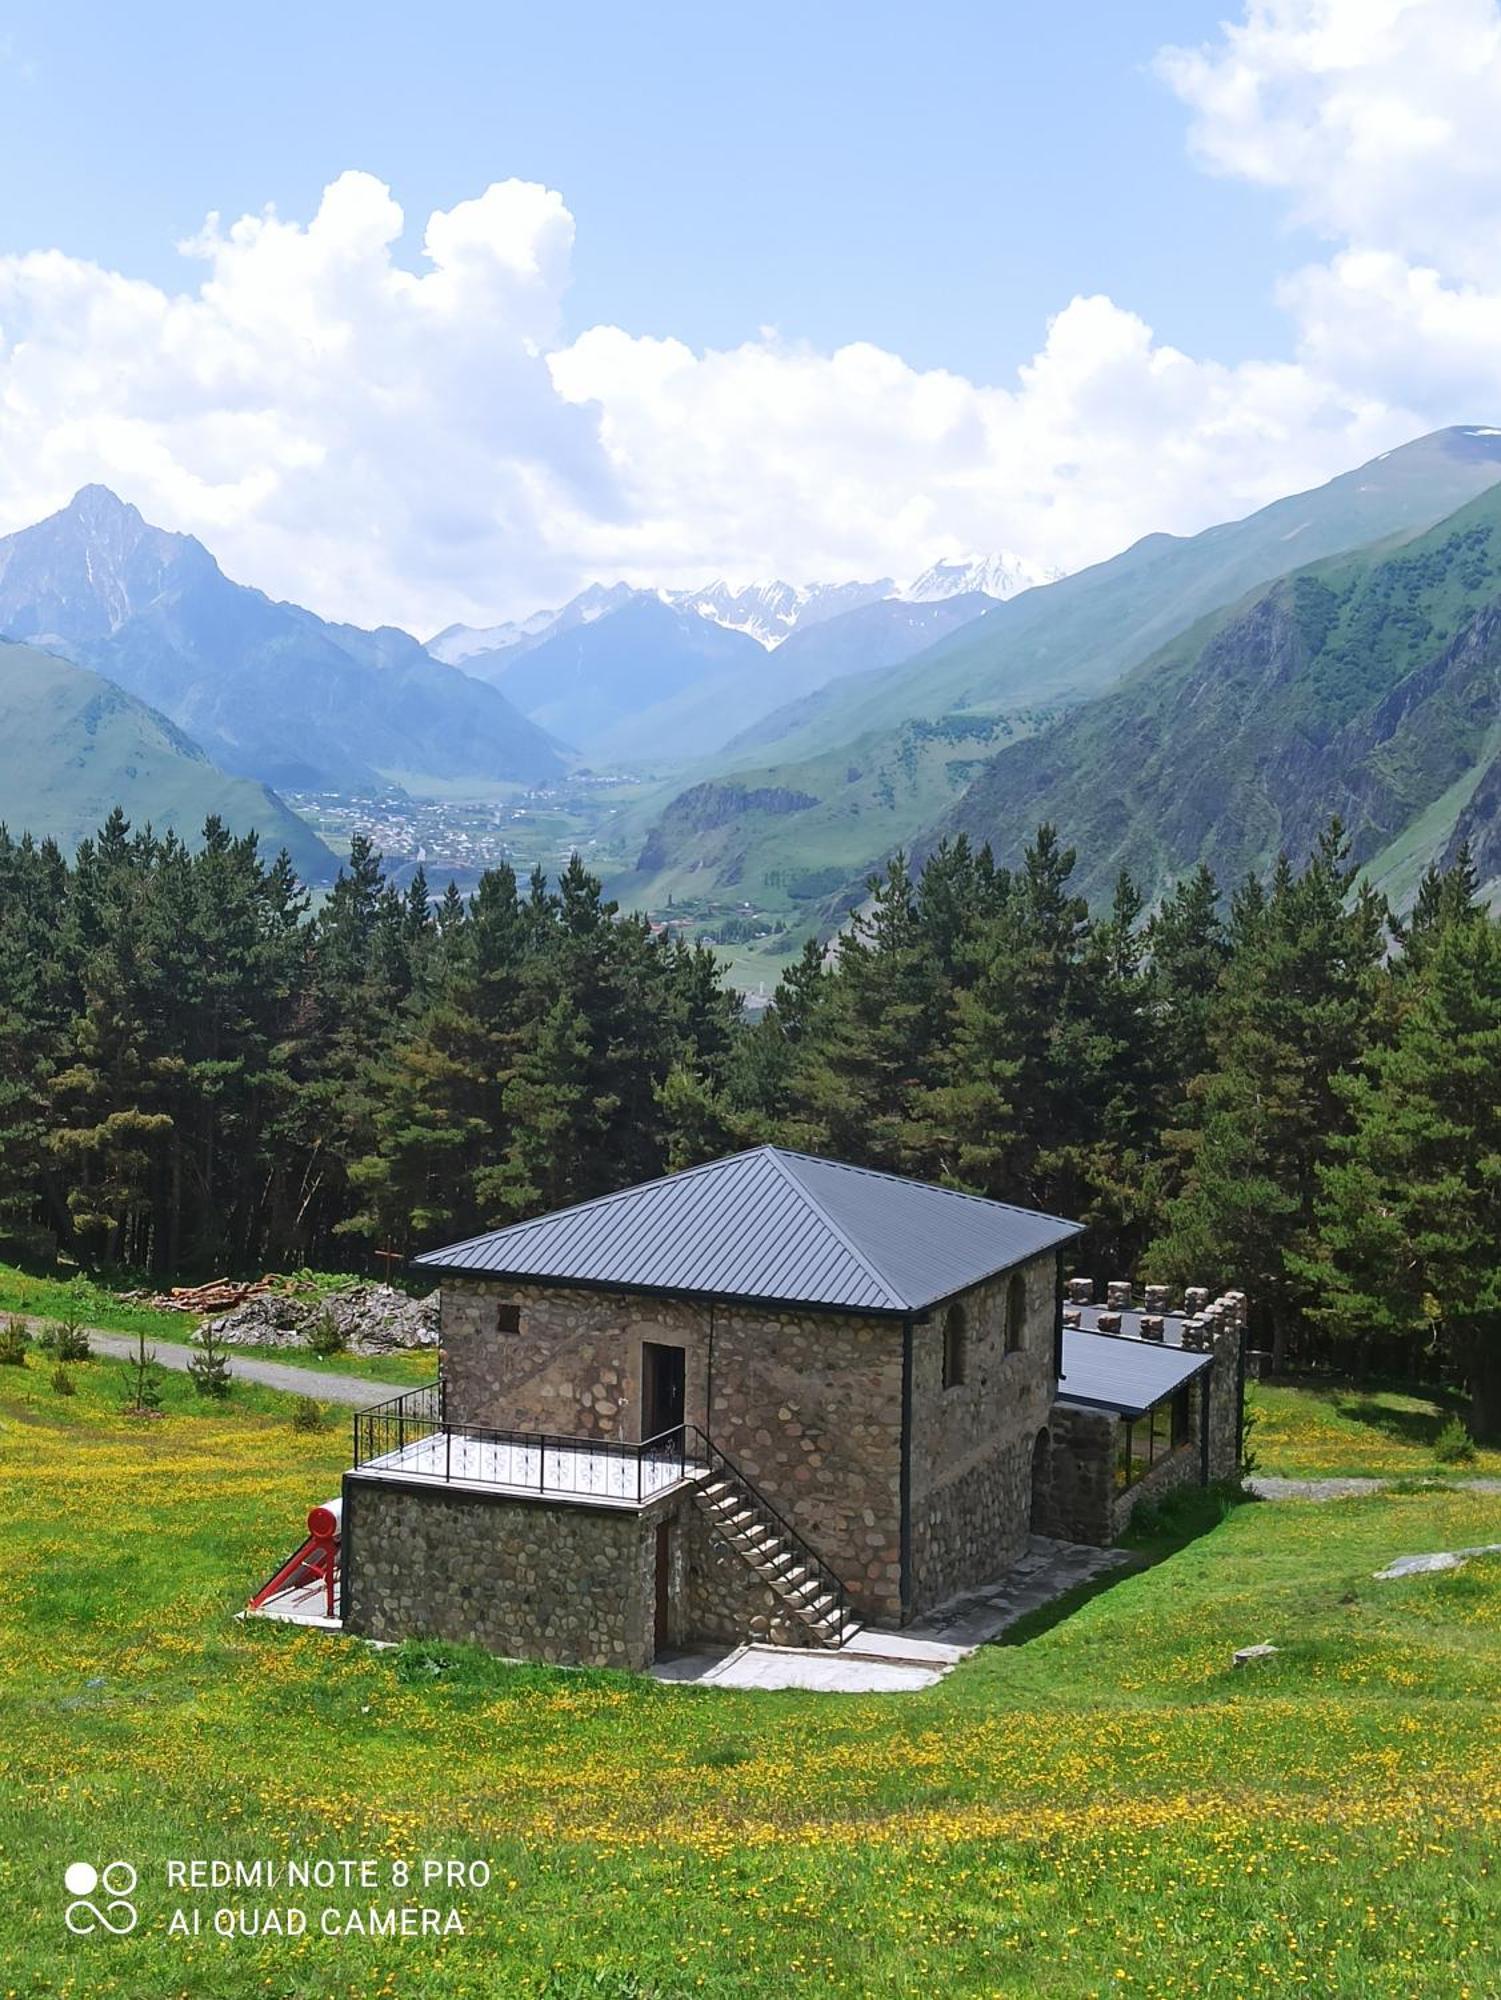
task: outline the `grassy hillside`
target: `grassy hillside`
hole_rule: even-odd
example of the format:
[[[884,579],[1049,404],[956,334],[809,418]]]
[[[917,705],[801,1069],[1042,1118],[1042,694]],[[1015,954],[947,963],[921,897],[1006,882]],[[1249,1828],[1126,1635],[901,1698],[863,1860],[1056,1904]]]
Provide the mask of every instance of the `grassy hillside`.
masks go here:
[[[1021,704],[1092,696],[1200,617],[1296,566],[1395,536],[1412,535],[1445,518],[1501,478],[1501,437],[1486,428],[1447,429],[1409,444],[1305,494],[1278,501],[1241,521],[1219,525],[1189,539],[1153,534],[1109,561],[999,604],[950,638],[883,672],[848,676],[760,725],[741,755],[763,761],[774,744],[784,759],[812,755],[882,727],[958,709],[1001,711]]]
[[[1393,1583],[1372,1578],[1393,1556],[1501,1541],[1501,1499],[1433,1489],[1332,1505],[1241,1505],[1197,1537],[1147,1540],[1147,1562],[1074,1610],[981,1651],[931,1692],[859,1697],[668,1687],[623,1675],[511,1666],[447,1645],[382,1652],[338,1638],[234,1620],[246,1595],[288,1551],[309,1503],[335,1492],[348,1440],[292,1433],[280,1398],[241,1389],[227,1408],[204,1406],[174,1377],[160,1421],[122,1417],[123,1368],[99,1363],[75,1370],[79,1394],[59,1399],[38,1367],[0,1370],[0,1482],[7,1579],[0,1595],[0,1711],[9,1780],[0,1795],[0,1950],[15,1994],[250,2000],[252,1995],[402,1995],[404,2000],[682,2000],[830,1994],[920,2000],[932,1992],[1023,1997],[1325,1995],[1335,2000],[1446,2000],[1500,1991],[1493,1834],[1501,1790],[1493,1695],[1501,1669],[1501,1559]],[[167,1858],[374,1858],[381,1887],[330,1892],[169,1889]],[[75,1859],[136,1866],[139,1927],[128,1937],[65,1935],[61,1874]],[[322,1936],[322,1909],[457,1906],[465,1931],[442,1938]],[[392,1893],[391,1863],[487,1861],[488,1886]],[[215,1935],[212,1910],[308,1907],[308,1935]],[[1255,1670],[1232,1669],[1233,1648],[1267,1638],[1283,1650]],[[166,1935],[178,1906],[204,1913],[200,1935]]]
[[[149,821],[160,831],[171,828],[192,843],[208,815],[217,813],[237,834],[255,830],[268,854],[286,846],[304,880],[327,880],[336,869],[332,852],[265,785],[221,772],[174,724],[103,677],[33,647],[0,641],[0,816],[14,834],[51,835],[69,852],[82,837],[94,833],[117,803],[137,826]]]
[[[872,735],[820,758],[737,772],[733,777],[696,784],[679,794],[643,833],[636,867],[612,880],[609,891],[630,907],[662,910],[668,901],[745,904],[791,923],[799,936],[813,925],[830,898],[860,882],[870,862],[952,805],[1000,745],[1023,737],[1050,719],[1046,710],[1012,716],[951,716]]]
[[[1501,492],[1493,490],[1416,540],[1311,566],[1195,626],[1132,673],[1120,686],[1029,742],[1002,751],[938,828],[990,841],[1001,861],[1015,860],[1040,818],[1052,819],[1080,853],[1084,893],[1102,898],[1123,865],[1149,893],[1201,859],[1226,883],[1267,866],[1281,848],[1300,860],[1335,810],[1347,822],[1358,861],[1372,863],[1393,890],[1411,886],[1425,861],[1448,850],[1459,831],[1471,834],[1483,877],[1501,876],[1501,828],[1492,809],[1501,667]]]

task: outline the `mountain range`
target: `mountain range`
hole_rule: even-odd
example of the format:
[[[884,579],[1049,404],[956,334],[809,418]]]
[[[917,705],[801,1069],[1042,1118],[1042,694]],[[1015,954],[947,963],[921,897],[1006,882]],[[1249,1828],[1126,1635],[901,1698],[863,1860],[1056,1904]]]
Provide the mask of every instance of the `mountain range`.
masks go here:
[[[623,584],[590,586],[561,609],[492,628],[449,627],[428,643],[433,654],[500,689],[532,722],[575,745],[593,764],[637,766],[652,771],[712,754],[782,704],[811,694],[836,675],[879,668],[908,657],[973,620],[1004,595],[1029,588],[1045,576],[1012,556],[992,556],[937,563],[906,587],[888,580],[799,587],[775,580],[735,589],[719,581],[696,591],[644,590]]]
[[[826,888],[832,871],[845,867],[844,897],[896,846],[924,845],[939,829],[962,827],[1012,853],[1043,816],[1059,820],[1065,838],[1074,838],[1057,778],[1076,743],[1097,728],[1108,745],[1111,725],[1097,699],[1129,673],[1139,700],[1161,673],[1163,646],[1295,568],[1369,545],[1381,552],[1432,527],[1501,480],[1501,430],[1467,425],[1431,434],[1315,489],[1190,538],[1150,535],[1115,558],[985,609],[938,642],[884,667],[829,679],[822,688],[768,714],[693,772],[692,786],[634,807],[641,847],[636,870],[614,883],[617,894],[652,906],[686,888],[711,897],[759,884],[771,909],[796,907],[795,886]],[[1172,759],[1171,743],[1187,733],[1167,706],[1155,716],[1165,741],[1159,763],[1180,785],[1198,782]],[[1080,757],[1078,802],[1114,796],[1108,767]],[[1186,843],[1165,845],[1160,863],[1142,872],[1153,883],[1197,857]],[[1138,786],[1133,793],[1145,813],[1168,811],[1175,801]],[[694,854],[695,824],[715,828],[708,867]],[[1117,847],[1095,813],[1085,822],[1107,854]],[[766,813],[770,797],[801,800],[796,816]],[[722,811],[714,788],[752,804]],[[977,759],[986,727],[1004,733]],[[1011,812],[1012,785],[1021,787],[1026,803]],[[957,752],[937,749],[952,732]],[[916,741],[918,723],[937,731]]]
[[[1124,866],[1150,897],[1200,860],[1210,864],[1224,885],[1266,870],[1281,850],[1301,862],[1335,810],[1350,833],[1353,857],[1400,907],[1429,859],[1450,860],[1465,838],[1490,894],[1501,886],[1501,487],[1495,486],[1424,535],[1301,568],[1197,623],[1135,668],[1114,690],[1060,724],[995,756],[937,828],[989,842],[1000,861],[1015,863],[1040,818],[1054,819],[1079,851],[1081,892],[1101,901]]]
[[[0,541],[0,635],[27,641],[94,670],[166,716],[225,771],[282,787],[354,791],[462,780],[539,782],[561,775],[567,763],[565,750],[493,688],[435,659],[410,635],[390,627],[369,631],[334,623],[230,580],[196,537],[156,529],[107,488],[84,487],[65,509]]]

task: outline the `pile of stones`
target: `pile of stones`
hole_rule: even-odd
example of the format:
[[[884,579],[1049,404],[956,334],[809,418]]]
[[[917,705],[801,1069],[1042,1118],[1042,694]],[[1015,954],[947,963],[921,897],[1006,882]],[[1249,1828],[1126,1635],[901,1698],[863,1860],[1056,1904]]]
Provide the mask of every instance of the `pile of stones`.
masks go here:
[[[384,1283],[358,1283],[325,1293],[277,1291],[263,1293],[212,1319],[214,1338],[228,1346],[307,1346],[318,1323],[326,1317],[338,1328],[344,1348],[356,1354],[383,1353],[398,1349],[436,1348],[439,1338],[437,1292],[418,1300]]]

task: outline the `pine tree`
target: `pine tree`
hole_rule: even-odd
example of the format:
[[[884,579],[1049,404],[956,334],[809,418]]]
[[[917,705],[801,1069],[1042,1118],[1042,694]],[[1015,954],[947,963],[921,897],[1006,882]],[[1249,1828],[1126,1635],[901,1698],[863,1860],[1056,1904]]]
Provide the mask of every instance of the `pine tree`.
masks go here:
[[[1147,1259],[1151,1270],[1196,1282],[1233,1281],[1249,1294],[1253,1312],[1270,1331],[1274,1368],[1284,1367],[1311,1295],[1304,1266],[1312,1244],[1319,1171],[1350,1122],[1341,1082],[1370,1045],[1378,1010],[1385,915],[1380,899],[1356,886],[1342,829],[1334,821],[1300,875],[1281,856],[1267,895],[1242,891],[1232,917],[1232,957],[1211,1009],[1207,1033],[1215,1066],[1196,1084],[1197,1130],[1185,1186],[1169,1208],[1167,1226]]]
[[[1501,929],[1457,897],[1425,940],[1415,988],[1390,1045],[1375,1047],[1344,1089],[1354,1128],[1320,1172],[1319,1236],[1304,1268],[1311,1282],[1325,1285],[1318,1316],[1362,1357],[1375,1337],[1416,1350],[1437,1333],[1471,1390],[1473,1434],[1487,1441],[1501,1440],[1501,1059]]]

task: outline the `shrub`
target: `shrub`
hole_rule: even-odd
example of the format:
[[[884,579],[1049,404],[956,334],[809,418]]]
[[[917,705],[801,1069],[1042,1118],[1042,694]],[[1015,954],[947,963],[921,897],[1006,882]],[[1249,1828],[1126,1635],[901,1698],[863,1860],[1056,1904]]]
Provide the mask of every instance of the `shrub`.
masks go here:
[[[295,1431],[305,1433],[322,1432],[327,1426],[327,1418],[321,1405],[313,1397],[302,1395],[294,1400],[291,1417],[291,1428]]]
[[[71,1396],[76,1394],[76,1387],[66,1367],[60,1364],[54,1368],[50,1379],[53,1392],[61,1396]]]
[[[1434,1455],[1440,1462],[1455,1464],[1475,1462],[1476,1447],[1468,1431],[1457,1416],[1450,1416],[1443,1426],[1434,1445]]]
[[[312,1353],[321,1358],[329,1358],[341,1352],[345,1346],[344,1333],[331,1313],[325,1307],[315,1315],[309,1328],[308,1345]]]
[[[88,1333],[80,1319],[70,1314],[60,1322],[57,1328],[53,1345],[54,1351],[59,1362],[64,1363],[87,1361],[92,1357]]]
[[[26,1322],[18,1316],[11,1316],[0,1325],[0,1365],[25,1366],[29,1340]]]

